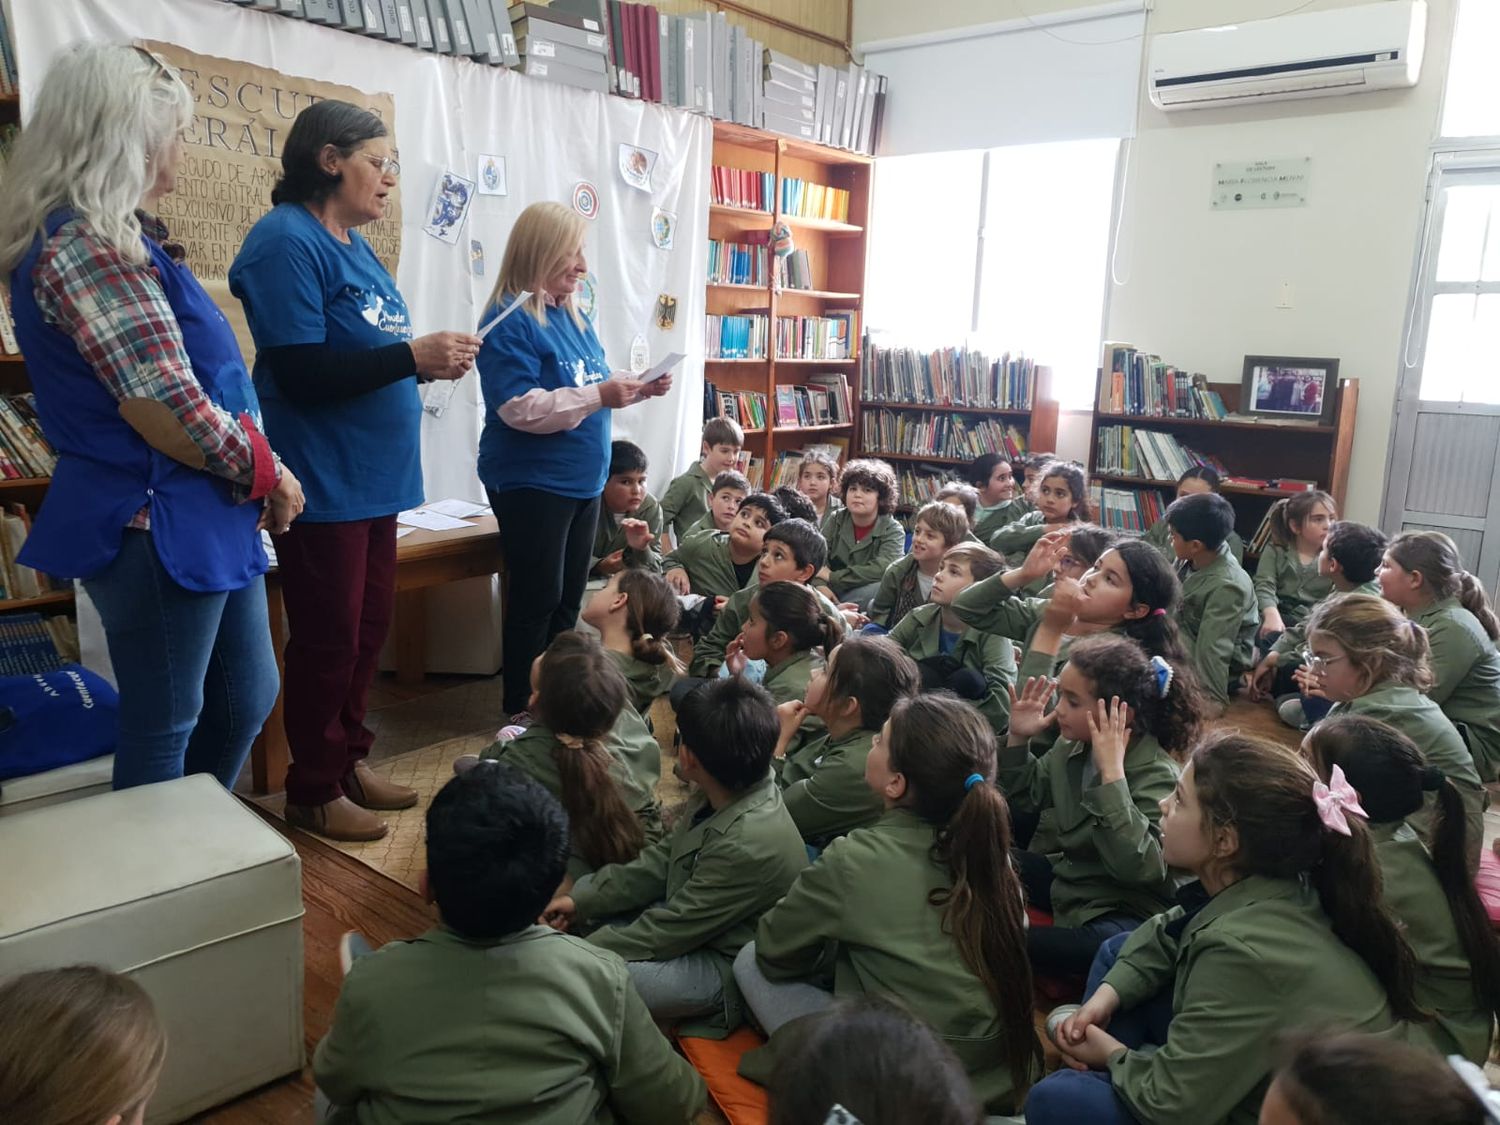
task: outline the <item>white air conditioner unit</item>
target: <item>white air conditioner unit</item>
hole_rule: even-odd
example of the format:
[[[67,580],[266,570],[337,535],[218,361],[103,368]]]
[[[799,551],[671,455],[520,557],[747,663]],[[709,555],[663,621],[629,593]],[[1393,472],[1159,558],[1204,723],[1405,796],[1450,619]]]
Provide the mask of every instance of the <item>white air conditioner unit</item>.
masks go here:
[[[1426,0],[1387,0],[1378,3],[1292,15],[1220,27],[1155,35],[1149,47],[1149,90],[1152,103],[1169,111],[1333,95],[1414,86],[1418,80],[1425,39],[1427,8]]]

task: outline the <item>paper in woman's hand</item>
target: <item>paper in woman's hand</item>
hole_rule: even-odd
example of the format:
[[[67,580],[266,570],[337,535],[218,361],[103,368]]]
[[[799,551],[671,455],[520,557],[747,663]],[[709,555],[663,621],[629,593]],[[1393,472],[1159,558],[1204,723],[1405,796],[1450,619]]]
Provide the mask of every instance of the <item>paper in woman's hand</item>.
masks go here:
[[[637,376],[641,383],[650,383],[669,373],[672,369],[686,357],[683,353],[671,353],[665,359],[655,366]]]
[[[482,326],[476,334],[483,340],[492,330],[508,317],[528,299],[532,296],[532,291],[523,291],[496,316]]]

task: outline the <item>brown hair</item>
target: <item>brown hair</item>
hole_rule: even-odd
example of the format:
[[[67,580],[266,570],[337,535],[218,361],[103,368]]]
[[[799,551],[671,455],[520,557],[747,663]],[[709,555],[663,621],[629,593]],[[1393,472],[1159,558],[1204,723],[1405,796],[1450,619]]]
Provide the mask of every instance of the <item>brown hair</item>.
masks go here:
[[[1117,697],[1130,708],[1130,723],[1137,733],[1149,733],[1167,751],[1180,760],[1197,741],[1206,716],[1207,704],[1188,665],[1168,663],[1171,673],[1165,694],[1160,689],[1161,674],[1138,642],[1128,638],[1107,633],[1081,638],[1069,649],[1067,662],[1093,684],[1093,693],[1098,700]]]
[[[1035,483],[1039,487],[1042,481],[1053,478],[1065,480],[1072,498],[1072,505],[1068,519],[1078,522],[1091,522],[1093,517],[1088,495],[1088,478],[1083,469],[1075,463],[1058,460],[1050,460],[1039,471]],[[1030,499],[1035,500],[1034,494]]]
[[[572,630],[559,633],[541,658],[537,688],[536,715],[557,737],[552,753],[561,781],[560,799],[568,815],[571,835],[580,854],[594,867],[628,862],[638,855],[645,842],[642,827],[611,771],[613,760],[604,743],[628,700],[628,687],[617,665],[594,639]]]
[[[639,568],[628,568],[618,573],[616,590],[627,597],[625,621],[631,640],[632,653],[637,659],[652,665],[666,665],[675,674],[680,675],[686,670],[668,637],[679,621],[680,607],[676,594],[661,575]]]
[[[900,646],[886,636],[854,635],[839,645],[826,690],[833,699],[853,699],[860,707],[860,725],[863,730],[880,731],[896,702],[914,695],[920,690],[921,682],[916,664]]]
[[[968,520],[963,511],[941,500],[932,500],[923,505],[918,511],[914,522],[924,523],[933,531],[939,534],[944,541],[945,548],[950,548],[964,541],[970,530]]]
[[[951,498],[958,499],[971,528],[977,513],[979,500],[978,491],[973,485],[959,481],[950,481],[943,484],[934,495],[936,500],[945,502]]]
[[[1430,649],[1425,630],[1379,596],[1351,593],[1328,598],[1315,606],[1306,623],[1306,635],[1309,641],[1318,633],[1330,637],[1344,649],[1352,665],[1368,677],[1368,689],[1390,680],[1425,692],[1434,682],[1430,665]]]
[[[786,632],[794,651],[806,651],[821,645],[826,654],[843,640],[844,624],[842,618],[832,616],[825,611],[822,599],[805,584],[779,580],[760,587],[752,599],[772,632]]]
[[[1009,857],[1012,839],[1009,809],[995,783],[996,749],[994,732],[975,708],[948,692],[936,692],[903,699],[891,711],[889,751],[890,769],[905,776],[908,788],[902,805],[934,829],[933,860],[949,872],[951,886],[931,892],[928,903],[944,912],[944,930],[951,934],[965,964],[979,980],[994,1005],[1003,1033],[1004,1050],[1019,1099],[1041,1068],[1040,1046],[1032,1021],[1032,977],[1027,951],[1022,889]],[[967,784],[976,773],[982,781]]]
[[[1341,767],[1373,823],[1399,823],[1422,808],[1427,792],[1437,793],[1437,813],[1431,829],[1430,861],[1447,900],[1454,925],[1469,964],[1473,991],[1480,1007],[1500,1017],[1500,945],[1476,891],[1467,855],[1465,810],[1458,790],[1440,769],[1428,765],[1422,751],[1405,735],[1379,720],[1351,713],[1326,719],[1313,727],[1305,744],[1312,766],[1326,782],[1334,765]]]
[[[943,556],[944,561],[954,559],[965,563],[969,566],[972,578],[976,583],[992,576],[1004,569],[1004,560],[997,552],[982,543],[972,542],[963,542],[948,549]]]
[[[1327,506],[1332,514],[1337,516],[1337,507],[1331,495],[1321,490],[1310,490],[1276,501],[1271,507],[1267,516],[1272,537],[1277,544],[1286,548],[1295,546],[1298,529],[1319,505]]]
[[[1069,534],[1067,553],[1077,562],[1081,564],[1087,569],[1093,567],[1105,551],[1116,545],[1118,538],[1115,533],[1104,528],[1093,526],[1084,526],[1073,529]]]
[[[814,466],[821,466],[827,471],[830,477],[830,495],[838,494],[840,479],[840,468],[837,460],[824,452],[808,450],[802,453],[797,476],[799,484],[804,470]]]
[[[31,1125],[95,1125],[117,1114],[129,1119],[154,1093],[166,1053],[166,1038],[149,997],[135,981],[95,966],[80,965],[23,974],[0,984],[0,1120]]]
[[[722,416],[717,416],[706,421],[703,429],[702,442],[711,448],[718,445],[728,445],[742,449],[744,442],[743,429],[736,420]]]
[[[877,492],[879,514],[888,514],[894,510],[898,495],[898,483],[894,470],[886,461],[870,458],[863,458],[849,462],[842,471],[839,484],[840,496],[847,504],[847,490],[855,484]]]
[[[1364,820],[1350,815],[1348,836],[1324,827],[1313,794],[1318,775],[1296,752],[1275,743],[1231,730],[1212,735],[1193,750],[1194,785],[1207,828],[1231,827],[1237,832],[1238,850],[1227,863],[1236,875],[1291,880],[1305,877],[1315,889],[1335,935],[1365,961],[1385,989],[1392,1011],[1400,1019],[1418,1021],[1429,1019],[1414,999],[1415,958],[1403,935],[1382,904],[1379,868]]]
[[[1332,1035],[1304,1031],[1278,1040],[1279,1052],[1286,1058],[1273,1080],[1302,1125],[1368,1125],[1372,1122],[1420,1122],[1424,1125],[1485,1125],[1490,1119],[1482,1102],[1440,1054],[1387,1038],[1348,1032]]]
[[[1455,542],[1444,533],[1432,531],[1408,531],[1400,534],[1388,544],[1386,553],[1404,570],[1421,574],[1426,584],[1437,599],[1454,598],[1477,619],[1491,640],[1500,640],[1500,623],[1481,582],[1463,568],[1461,557]]]

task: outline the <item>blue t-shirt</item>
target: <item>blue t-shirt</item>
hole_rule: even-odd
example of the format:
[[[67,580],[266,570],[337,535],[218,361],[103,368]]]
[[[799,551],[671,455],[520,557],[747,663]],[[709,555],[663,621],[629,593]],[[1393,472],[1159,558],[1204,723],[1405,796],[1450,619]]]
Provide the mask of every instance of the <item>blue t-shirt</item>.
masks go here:
[[[608,474],[611,446],[611,410],[599,409],[571,430],[545,434],[526,433],[507,426],[497,412],[505,403],[532,390],[584,386],[605,381],[611,374],[604,351],[590,324],[580,329],[565,309],[549,308],[545,327],[524,309],[515,312],[488,334],[476,360],[486,409],[478,456],[478,474],[486,488],[496,492],[531,487],[579,500],[599,496]],[[494,306],[485,310],[481,324],[496,314]],[[503,294],[501,308],[514,298]]]
[[[338,350],[375,349],[412,338],[410,317],[394,282],[365,240],[354,230],[343,244],[300,204],[280,204],[253,226],[228,273],[231,292],[242,302],[257,349],[321,343]],[[306,500],[302,522],[337,522],[376,518],[419,506],[423,500],[420,454],[421,403],[415,375],[355,397],[318,405],[299,405],[284,399],[264,362],[258,358],[252,372],[270,444],[299,478]]]
[[[940,627],[939,636],[939,654],[947,655],[953,652],[962,636],[962,631],[949,631]]]

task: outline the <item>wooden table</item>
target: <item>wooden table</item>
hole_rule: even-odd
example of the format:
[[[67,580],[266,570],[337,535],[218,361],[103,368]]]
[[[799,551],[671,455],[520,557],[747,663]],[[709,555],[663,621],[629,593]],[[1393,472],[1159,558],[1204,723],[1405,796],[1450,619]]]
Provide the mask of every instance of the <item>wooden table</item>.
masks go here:
[[[467,528],[439,532],[416,530],[398,540],[393,631],[397,681],[404,684],[419,683],[425,675],[426,631],[426,592],[430,587],[477,577],[504,573],[495,517],[491,515],[472,520]],[[252,787],[256,795],[282,790],[290,757],[283,721],[283,692],[278,692],[277,701],[251,751]],[[283,649],[285,645],[284,602],[279,571],[275,566],[265,575],[271,633],[278,669],[284,685]]]

